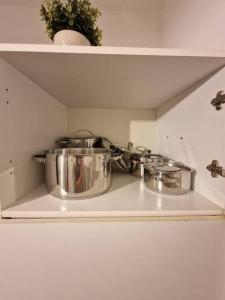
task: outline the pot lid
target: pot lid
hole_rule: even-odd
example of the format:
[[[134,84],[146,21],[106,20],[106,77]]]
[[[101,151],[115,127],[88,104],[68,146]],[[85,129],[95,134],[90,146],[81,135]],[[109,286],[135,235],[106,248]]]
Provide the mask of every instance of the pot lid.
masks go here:
[[[97,136],[91,131],[87,129],[80,129],[76,131],[75,130],[73,137],[70,138],[73,139],[86,139],[95,138],[99,138],[99,136]]]
[[[132,152],[131,155],[131,159],[135,160],[139,160],[140,161],[141,159],[148,160],[149,158],[150,162],[153,162],[155,158],[156,159],[164,159],[164,157],[166,161],[167,158],[163,156],[158,154],[146,153],[144,155],[140,153]]]
[[[79,140],[94,139],[103,138],[98,136],[97,136],[92,132],[89,130],[85,129],[82,129],[75,131],[74,135],[69,137],[64,137],[60,138],[55,142],[66,143],[71,142],[77,139]]]
[[[154,165],[154,169],[157,171],[162,172],[170,172],[168,173],[173,172],[171,173],[175,172],[178,172],[183,170],[184,168],[181,166],[177,167],[179,166],[167,165],[156,165],[155,167]]]

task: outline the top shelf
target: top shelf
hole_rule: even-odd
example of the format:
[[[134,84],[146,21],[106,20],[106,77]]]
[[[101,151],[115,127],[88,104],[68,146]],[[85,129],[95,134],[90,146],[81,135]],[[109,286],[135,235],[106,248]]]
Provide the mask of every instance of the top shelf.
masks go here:
[[[52,45],[12,44],[0,44],[0,56],[40,86],[54,97],[69,107],[88,108],[127,108],[154,109],[159,107],[167,101],[177,96],[193,86],[204,78],[217,71],[225,65],[225,50],[203,50],[152,48],[112,47],[61,46]]]
[[[95,55],[99,54],[103,55],[107,55],[146,56],[161,56],[184,57],[194,57],[221,58],[225,58],[225,50],[221,49],[216,50],[204,49],[186,49],[164,48],[154,48],[132,47],[116,47],[94,46],[74,46],[64,45],[42,44],[16,44],[10,43],[6,44],[0,43],[0,53],[8,52],[12,52],[16,53],[20,52],[33,53],[47,53],[70,54],[91,54]]]

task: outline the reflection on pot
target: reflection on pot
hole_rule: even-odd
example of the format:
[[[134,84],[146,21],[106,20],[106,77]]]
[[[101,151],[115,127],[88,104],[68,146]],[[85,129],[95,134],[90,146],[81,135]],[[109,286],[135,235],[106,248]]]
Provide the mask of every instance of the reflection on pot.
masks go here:
[[[169,163],[159,164],[151,166],[147,165],[144,166],[144,182],[146,187],[152,191],[159,193],[171,195],[177,195],[184,194],[190,191],[191,187],[193,169],[190,168],[180,163],[170,162]]]
[[[55,149],[46,152],[44,160],[45,165],[46,183],[49,193],[56,197],[65,198],[86,198],[99,195],[105,192],[111,186],[111,162],[114,158],[111,157],[111,153],[103,149],[77,149],[73,148],[71,149]],[[38,161],[40,161],[40,156],[38,156]]]

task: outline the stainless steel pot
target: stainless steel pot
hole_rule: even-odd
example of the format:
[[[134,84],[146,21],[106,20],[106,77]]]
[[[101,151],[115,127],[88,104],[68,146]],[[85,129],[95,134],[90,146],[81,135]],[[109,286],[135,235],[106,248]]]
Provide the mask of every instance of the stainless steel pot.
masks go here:
[[[84,129],[80,129],[75,132],[73,137],[64,137],[57,140],[56,141],[57,146],[61,148],[104,148],[104,138],[99,136],[97,136],[92,132],[90,130]]]
[[[131,154],[131,158],[130,173],[134,176],[140,178],[142,178],[144,175],[144,165],[154,166],[156,164],[161,163],[165,163],[169,161],[170,161],[169,158],[166,157],[158,154],[152,154],[149,149],[147,154],[147,152],[141,155],[136,153]]]
[[[130,171],[130,155],[133,147],[133,143],[132,142],[128,142],[128,144],[126,148],[125,146],[111,143],[109,140],[105,139],[104,140],[104,145],[106,141],[108,141],[110,146],[110,149],[115,155],[118,154],[120,155],[120,159],[118,159],[115,161],[115,165],[121,170],[125,173],[128,174]]]
[[[144,182],[146,187],[155,192],[163,194],[172,195],[179,195],[184,194],[190,191],[191,186],[192,176],[193,169],[186,166],[180,163],[175,163],[170,162],[170,163],[159,164],[153,165],[144,165]]]
[[[129,173],[134,176],[138,178],[141,178],[143,175],[143,170],[144,158],[141,154],[133,153],[130,158],[130,166]]]
[[[118,157],[113,158],[110,152],[101,148],[81,148],[83,149],[75,148],[66,148],[62,149],[57,149],[46,151],[44,156],[39,155],[35,156],[36,160],[44,162],[45,166],[45,171],[46,183],[48,191],[53,196],[61,198],[78,199],[92,197],[99,195],[107,191],[111,184],[111,159],[117,159]]]

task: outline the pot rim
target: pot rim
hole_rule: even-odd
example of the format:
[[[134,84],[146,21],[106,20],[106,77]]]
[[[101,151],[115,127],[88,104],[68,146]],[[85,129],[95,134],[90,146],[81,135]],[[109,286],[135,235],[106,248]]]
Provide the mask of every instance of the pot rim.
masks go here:
[[[194,170],[194,169],[183,164],[178,162],[169,162],[167,163],[159,163],[155,165],[150,165],[150,166],[147,164],[144,165],[144,168],[150,171],[152,171],[163,174],[163,173],[170,174],[177,173],[185,171],[186,172],[192,173]],[[168,170],[158,169],[162,167],[167,167],[168,169]],[[175,171],[175,169],[173,170],[172,168],[177,168]],[[171,168],[169,171],[170,166]]]
[[[71,138],[73,137],[69,138],[65,137],[66,138],[63,138],[56,140],[56,144],[64,145],[69,144],[75,144],[81,142],[86,142],[84,141],[89,142],[87,141],[91,142],[94,142],[101,141],[101,137],[77,137]]]
[[[55,148],[57,149],[53,149],[47,150],[46,149],[45,154],[55,155],[60,156],[58,155],[67,156],[75,156],[73,155],[82,156],[94,156],[104,154],[112,155],[110,151],[103,148]]]

